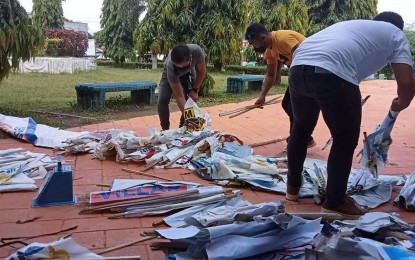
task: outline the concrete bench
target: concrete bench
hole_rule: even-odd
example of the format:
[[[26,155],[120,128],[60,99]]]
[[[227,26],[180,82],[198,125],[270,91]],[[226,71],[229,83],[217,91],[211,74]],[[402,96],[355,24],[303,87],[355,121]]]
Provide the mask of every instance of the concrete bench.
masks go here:
[[[155,102],[155,90],[157,86],[157,83],[150,81],[136,81],[134,82],[114,82],[92,83],[83,83],[79,84],[75,87],[77,94],[77,104],[83,108],[101,108],[105,107],[105,93],[108,92],[131,91],[131,98],[134,103],[144,103],[152,106]]]
[[[237,76],[231,76],[227,78],[227,92],[236,93],[242,93],[246,91],[246,85],[248,85],[248,89],[259,89],[260,91],[264,78],[264,76],[260,75],[239,75]],[[247,82],[249,84],[244,84]]]

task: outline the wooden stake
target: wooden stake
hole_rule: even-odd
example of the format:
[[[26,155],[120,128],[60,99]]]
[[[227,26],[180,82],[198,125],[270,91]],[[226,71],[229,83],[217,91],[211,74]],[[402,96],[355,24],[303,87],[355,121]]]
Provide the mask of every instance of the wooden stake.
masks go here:
[[[97,254],[103,254],[116,250],[130,246],[134,244],[150,240],[158,237],[156,236],[146,236],[148,237],[143,237],[136,240],[120,244],[121,245],[114,246],[103,250],[98,252]]]
[[[155,167],[155,165],[156,165],[164,160],[162,159],[164,158],[161,158],[152,163],[147,165],[143,168],[142,167],[141,171],[144,172]]]
[[[250,145],[247,145],[252,148],[253,148],[261,146],[265,146],[265,145],[281,142],[287,140],[288,137],[286,137],[284,138],[275,139],[271,140],[262,142],[254,143]]]
[[[122,170],[128,172],[136,174],[145,176],[150,177],[157,178],[162,180],[175,182],[175,180],[167,178],[161,177],[156,175],[145,173],[141,171],[134,170],[126,168],[122,168]]]

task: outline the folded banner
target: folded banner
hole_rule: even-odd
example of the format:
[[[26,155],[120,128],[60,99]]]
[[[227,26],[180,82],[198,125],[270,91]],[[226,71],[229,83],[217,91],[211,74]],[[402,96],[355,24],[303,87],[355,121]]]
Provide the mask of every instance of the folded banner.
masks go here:
[[[0,130],[2,130],[18,139],[28,142],[36,146],[48,147],[53,148],[61,145],[65,141],[69,138],[76,138],[87,133],[88,132],[74,132],[62,130],[44,125],[36,123],[31,117],[23,118],[8,116],[0,114]]]

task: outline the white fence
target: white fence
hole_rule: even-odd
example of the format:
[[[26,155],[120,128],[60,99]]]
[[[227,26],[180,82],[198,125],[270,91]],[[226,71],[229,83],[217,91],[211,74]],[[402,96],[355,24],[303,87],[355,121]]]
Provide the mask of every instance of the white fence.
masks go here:
[[[52,74],[67,73],[73,73],[77,71],[87,71],[96,69],[96,59],[93,57],[84,57],[80,58],[70,57],[61,57],[57,58],[53,57],[39,57],[26,61],[20,61],[19,68],[19,73],[37,72],[48,73]]]

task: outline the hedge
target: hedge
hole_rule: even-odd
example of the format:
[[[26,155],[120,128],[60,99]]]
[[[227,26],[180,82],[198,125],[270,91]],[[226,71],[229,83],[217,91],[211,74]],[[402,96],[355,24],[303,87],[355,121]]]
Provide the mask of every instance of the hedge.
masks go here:
[[[52,39],[58,39],[56,38],[63,40],[59,47],[59,51],[57,56],[84,57],[88,47],[88,37],[86,33],[63,29],[58,29],[52,28],[54,29],[45,29],[43,32],[46,38]]]
[[[229,65],[227,66],[226,67],[226,71],[243,74],[265,75],[266,73],[266,66],[247,67],[236,65]],[[117,65],[114,61],[108,60],[97,60],[97,65],[100,66],[105,66],[120,67],[134,69],[151,69],[153,64],[149,63],[129,62],[125,62],[125,63],[121,65]],[[281,76],[288,76],[288,69],[286,68],[282,68]],[[164,63],[157,63],[157,68],[162,68],[164,67]],[[212,66],[208,66],[209,69]]]
[[[148,63],[132,62],[126,62],[122,64],[116,64],[114,61],[110,60],[102,60],[98,59],[97,62],[97,66],[104,66],[119,67],[131,69],[151,69],[152,67],[152,63]],[[157,68],[162,68],[164,67],[164,63],[159,63],[161,62],[157,63]]]

